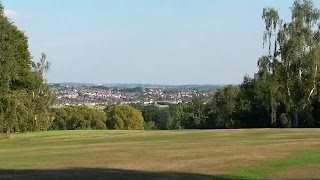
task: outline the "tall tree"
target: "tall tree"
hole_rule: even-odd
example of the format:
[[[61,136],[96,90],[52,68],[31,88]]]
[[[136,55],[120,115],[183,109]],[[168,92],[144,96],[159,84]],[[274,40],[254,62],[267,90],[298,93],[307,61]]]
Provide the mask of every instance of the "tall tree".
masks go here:
[[[28,110],[24,107],[27,103],[23,101],[28,100],[26,89],[20,84],[21,79],[27,79],[27,77],[32,76],[30,72],[29,66],[30,60],[29,52],[27,48],[26,38],[22,32],[17,29],[17,27],[12,24],[7,17],[4,16],[4,7],[0,4],[0,71],[0,125],[1,131],[10,134],[11,131],[19,131],[18,123],[22,118],[17,114],[21,111]],[[23,75],[27,75],[24,78]]]
[[[237,103],[237,98],[240,92],[240,88],[236,86],[228,86],[217,90],[216,94],[211,102],[207,104],[207,108],[206,109],[205,114],[208,114],[205,127],[208,128],[233,128],[238,127],[238,123],[236,119],[234,117],[236,109]]]
[[[55,99],[54,95],[47,85],[45,77],[47,74],[50,68],[50,63],[47,59],[46,55],[43,52],[39,62],[32,62],[31,67],[32,72],[35,74],[34,86],[32,91],[33,113],[34,117],[33,122],[35,130],[44,130],[48,129],[51,125],[53,118],[50,117],[50,112],[49,112],[51,105],[53,105]]]
[[[319,77],[318,65],[320,60],[320,50],[319,46],[320,40],[320,35],[318,26],[320,14],[319,10],[315,8],[311,0],[295,0],[291,9],[292,17],[291,21],[287,23],[280,19],[278,13],[275,9],[271,8],[264,9],[263,15],[266,25],[266,30],[264,36],[265,42],[268,42],[268,54],[262,57],[259,62],[260,74],[265,71],[266,75],[259,77],[266,77],[265,83],[267,88],[265,93],[268,98],[271,115],[272,123],[276,122],[276,109],[281,102],[285,107],[285,112],[292,120],[292,125],[299,128],[299,115],[306,112],[311,103],[312,97],[316,95],[318,90],[317,84]],[[276,95],[280,92],[279,96]]]
[[[35,71],[40,69],[31,69],[32,62],[28,47],[28,42],[27,38],[22,31],[19,30],[8,18],[4,16],[4,9],[0,2],[0,133],[4,132],[8,134],[12,132],[16,132],[38,130],[44,130],[49,127],[48,124],[39,126],[34,124],[34,117],[38,116],[48,110],[50,106],[42,106],[43,98],[35,100],[35,91],[39,86],[40,82],[42,89],[46,86],[44,78],[44,74],[40,74]],[[50,91],[47,87],[45,91],[49,92]],[[36,125],[40,128],[35,128]]]
[[[171,114],[172,114],[173,121],[171,127],[172,125],[171,129],[182,129],[186,128],[186,124],[188,119],[192,116],[190,109],[189,104],[185,103],[179,103],[178,105],[174,107]]]
[[[196,95],[188,105],[188,111],[187,115],[189,115],[184,117],[188,118],[184,121],[185,127],[187,129],[196,129],[203,128],[204,125],[207,117],[205,111],[205,104],[204,97],[200,95]]]

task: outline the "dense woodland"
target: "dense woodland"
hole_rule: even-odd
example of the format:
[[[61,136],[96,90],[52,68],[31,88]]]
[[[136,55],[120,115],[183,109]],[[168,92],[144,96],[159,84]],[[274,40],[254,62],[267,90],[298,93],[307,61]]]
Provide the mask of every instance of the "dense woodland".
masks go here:
[[[44,53],[39,62],[33,62],[28,47],[27,37],[9,19],[5,17],[3,7],[0,6],[0,115],[0,133],[35,131],[61,129],[65,130],[86,129],[123,129],[127,130],[140,129],[206,129],[229,128],[261,128],[320,127],[320,75],[319,71],[320,53],[320,11],[315,8],[311,0],[295,0],[291,9],[292,19],[288,22],[283,21],[276,10],[268,7],[263,10],[262,18],[265,23],[265,32],[263,32],[263,47],[266,53],[258,59],[258,71],[253,77],[245,76],[241,85],[235,86],[229,86],[219,89],[212,100],[206,104],[201,96],[195,97],[192,102],[173,105],[168,108],[162,108],[152,105],[148,106],[138,105],[120,105],[108,107],[104,111],[87,107],[74,107],[52,108],[54,101],[54,96],[46,84],[45,76],[49,69],[50,65]]]

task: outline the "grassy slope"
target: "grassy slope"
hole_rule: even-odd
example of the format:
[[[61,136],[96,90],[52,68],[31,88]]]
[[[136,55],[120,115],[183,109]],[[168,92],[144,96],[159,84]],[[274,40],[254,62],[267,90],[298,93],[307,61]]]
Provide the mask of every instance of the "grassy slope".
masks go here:
[[[68,178],[105,178],[166,179],[228,179],[295,178],[320,178],[320,129],[261,129],[259,130],[222,130],[202,131],[198,130],[186,131],[55,131],[14,135],[9,139],[0,137],[0,178],[22,178],[28,176],[32,178],[49,178],[53,179]]]

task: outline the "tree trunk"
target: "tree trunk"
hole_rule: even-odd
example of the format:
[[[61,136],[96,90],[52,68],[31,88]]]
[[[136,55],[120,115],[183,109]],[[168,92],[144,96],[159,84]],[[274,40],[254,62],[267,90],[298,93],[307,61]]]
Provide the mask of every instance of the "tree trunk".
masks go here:
[[[298,112],[295,112],[294,115],[294,121],[293,126],[294,128],[298,128],[299,126],[299,121]]]
[[[11,128],[9,127],[7,127],[6,132],[6,136],[9,137],[10,137],[11,132]]]
[[[273,107],[272,110],[270,114],[271,114],[271,125],[273,128],[277,127],[277,116],[276,118],[277,114],[276,116],[276,111]]]

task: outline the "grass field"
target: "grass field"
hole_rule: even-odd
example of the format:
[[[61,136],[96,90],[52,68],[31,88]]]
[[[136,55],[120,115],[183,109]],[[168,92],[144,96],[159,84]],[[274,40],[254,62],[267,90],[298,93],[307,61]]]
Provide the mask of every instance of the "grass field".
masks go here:
[[[224,180],[233,179],[320,179],[320,129],[259,129],[255,130],[194,130],[172,131],[54,131],[13,135],[9,138],[0,137],[0,179],[12,178],[17,179],[63,179],[220,179]]]

